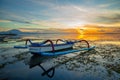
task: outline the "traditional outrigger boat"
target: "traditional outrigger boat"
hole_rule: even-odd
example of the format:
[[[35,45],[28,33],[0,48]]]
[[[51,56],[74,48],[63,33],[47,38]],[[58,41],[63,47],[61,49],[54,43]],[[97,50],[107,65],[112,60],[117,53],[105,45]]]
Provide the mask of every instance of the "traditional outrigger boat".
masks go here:
[[[56,44],[54,44],[52,40],[47,40],[40,43],[35,43],[34,41],[34,43],[29,39],[27,39],[25,45],[26,46],[14,46],[14,48],[16,48],[23,49],[28,48],[31,53],[34,54],[38,54],[46,56],[50,56],[61,55],[70,53],[75,52],[81,51],[84,50],[90,50],[94,48],[95,48],[95,46],[91,47],[90,47],[88,42],[85,40],[78,40],[80,41],[77,40],[71,41],[59,39],[56,40]],[[76,49],[72,49],[75,43],[79,43],[77,42],[85,42],[87,46],[87,48]],[[60,44],[58,44],[58,40],[59,41],[63,42]],[[28,41],[30,44],[31,45],[28,45]],[[46,44],[49,42],[51,44]]]

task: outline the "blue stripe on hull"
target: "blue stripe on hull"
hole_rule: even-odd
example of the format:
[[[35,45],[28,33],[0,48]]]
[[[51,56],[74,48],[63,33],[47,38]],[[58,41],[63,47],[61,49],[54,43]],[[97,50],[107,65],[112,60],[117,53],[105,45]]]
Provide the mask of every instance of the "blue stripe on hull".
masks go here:
[[[92,46],[94,47],[80,49],[78,50],[71,50],[59,52],[44,52],[40,53],[42,52],[38,53],[32,53],[35,54],[39,54],[45,56],[54,56],[67,54],[80,51],[86,50],[90,50],[95,48],[95,46]]]
[[[14,48],[23,49],[25,49],[29,47],[27,46],[14,46]]]

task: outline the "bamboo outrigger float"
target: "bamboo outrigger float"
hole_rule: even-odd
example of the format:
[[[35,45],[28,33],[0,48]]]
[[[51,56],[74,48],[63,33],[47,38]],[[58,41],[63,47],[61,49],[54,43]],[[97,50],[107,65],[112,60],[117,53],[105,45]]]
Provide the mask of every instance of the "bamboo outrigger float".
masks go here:
[[[40,43],[35,43],[33,42],[29,39],[27,39],[25,45],[26,46],[14,46],[14,48],[16,48],[23,49],[28,48],[31,53],[34,54],[38,54],[46,56],[50,56],[61,55],[70,53],[75,52],[81,51],[84,50],[90,50],[95,48],[95,46],[91,47],[90,47],[89,43],[85,40],[81,40],[77,41],[79,40],[71,41],[59,39],[56,40],[56,44],[54,44],[52,40],[47,40]],[[87,48],[76,49],[72,49],[75,43],[79,43],[77,42],[85,42],[87,46]],[[58,44],[58,40],[59,41],[63,42],[60,44]],[[28,45],[28,41],[30,44],[31,45]],[[51,44],[46,44],[49,42]]]

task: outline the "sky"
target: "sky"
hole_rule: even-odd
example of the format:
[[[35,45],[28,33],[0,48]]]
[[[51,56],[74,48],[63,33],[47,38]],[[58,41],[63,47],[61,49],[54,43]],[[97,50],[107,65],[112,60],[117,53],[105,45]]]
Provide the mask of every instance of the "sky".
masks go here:
[[[91,25],[86,27],[89,28],[93,25],[100,26],[97,28],[101,27],[105,27],[120,28],[120,0],[0,0],[0,30],[12,29],[25,28],[40,28],[44,29],[55,28],[63,28],[61,29],[68,28],[83,28],[87,25]]]

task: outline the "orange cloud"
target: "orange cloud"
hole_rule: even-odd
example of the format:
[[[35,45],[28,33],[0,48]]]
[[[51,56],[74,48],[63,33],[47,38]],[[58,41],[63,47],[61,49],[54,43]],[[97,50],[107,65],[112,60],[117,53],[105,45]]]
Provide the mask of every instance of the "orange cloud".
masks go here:
[[[95,34],[108,33],[120,33],[120,27],[108,27],[95,25],[84,25],[86,26],[81,26],[83,27],[78,29],[77,27],[77,29],[78,33],[82,34],[80,33],[87,34]]]

